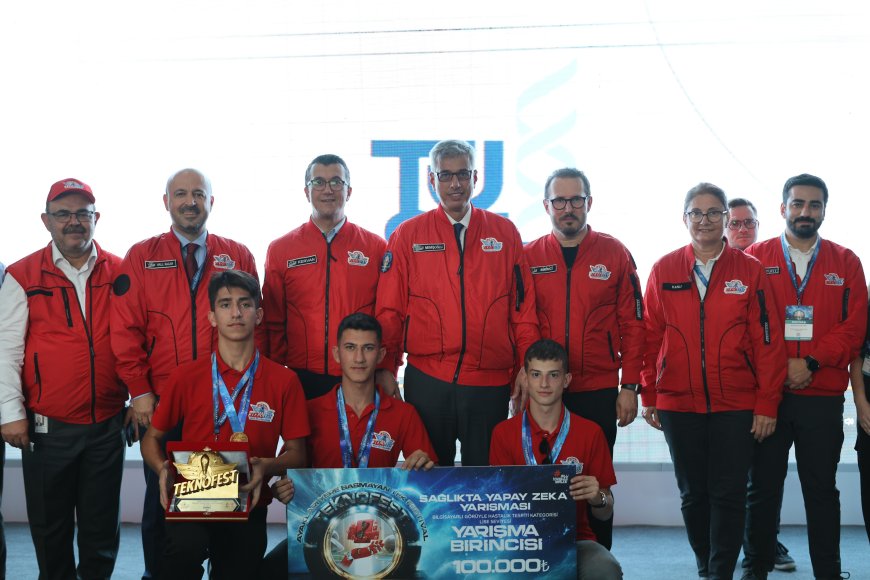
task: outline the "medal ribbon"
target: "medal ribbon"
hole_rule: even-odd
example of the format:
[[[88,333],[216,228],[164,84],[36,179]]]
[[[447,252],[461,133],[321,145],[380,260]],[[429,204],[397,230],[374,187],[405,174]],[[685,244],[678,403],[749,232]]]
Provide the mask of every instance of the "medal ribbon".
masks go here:
[[[537,465],[537,461],[532,448],[531,433],[528,416],[528,411],[524,409],[522,423],[522,436],[523,452],[526,465]],[[555,463],[568,434],[570,426],[570,414],[563,404],[563,418],[560,430],[556,439],[550,451],[549,457],[551,463]]]
[[[797,301],[800,306],[802,295],[808,282],[822,242],[821,237],[819,236],[812,256],[807,266],[806,274],[798,286],[796,274],[792,260],[788,250],[787,240],[784,232],[781,236],[781,243],[785,261],[792,283],[797,293]]]
[[[339,438],[344,468],[354,468],[354,461],[351,437],[350,435],[342,388],[340,384],[337,390],[337,407],[339,419]],[[368,465],[376,418],[378,414],[380,401],[379,393],[376,387],[374,395],[374,408],[370,416],[365,433],[361,442],[356,460],[357,467],[365,469]]]
[[[243,433],[248,413],[247,413],[253,385],[253,378],[259,363],[259,351],[257,350],[253,361],[241,378],[230,396],[228,389],[218,370],[216,353],[212,353],[213,404],[214,414],[214,433],[217,440],[221,426],[228,420],[234,433]],[[240,405],[242,412],[240,417],[235,408],[235,402],[241,392],[242,394]],[[223,404],[224,412],[219,416],[221,403]]]

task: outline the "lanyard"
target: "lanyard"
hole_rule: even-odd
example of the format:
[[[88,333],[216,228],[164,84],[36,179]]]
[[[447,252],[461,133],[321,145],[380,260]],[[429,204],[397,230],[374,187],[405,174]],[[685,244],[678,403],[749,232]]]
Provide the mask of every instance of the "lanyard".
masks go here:
[[[527,409],[523,412],[522,427],[522,435],[523,451],[526,465],[537,465],[537,461],[532,449],[531,436]],[[557,438],[550,451],[549,457],[551,464],[555,462],[567,437],[570,426],[570,414],[563,404],[563,420]]]
[[[788,247],[785,232],[781,236],[781,241],[785,262],[793,285],[796,291],[798,304],[801,304],[802,295],[806,287],[819,252],[822,240],[818,237],[815,249],[807,267],[806,273],[802,280],[800,285],[798,285],[794,266],[790,255],[788,251]]]
[[[257,349],[253,362],[238,382],[231,396],[222,377],[218,371],[216,353],[212,353],[213,404],[214,416],[214,432],[216,441],[223,423],[229,420],[233,433],[243,433],[248,413],[247,412],[253,385],[253,378],[259,363],[259,353]],[[235,401],[238,395],[243,392],[240,405],[241,413],[241,418],[235,407]],[[223,402],[224,412],[219,416],[220,403]]]
[[[343,467],[352,468],[354,461],[352,445],[349,429],[342,387],[340,384],[337,390],[337,407],[339,419],[339,438],[343,463]],[[375,422],[379,411],[380,399],[378,392],[375,388],[374,401],[374,408],[370,416],[365,433],[361,442],[356,460],[357,466],[365,469],[368,465],[374,431]]]
[[[698,278],[701,282],[705,288],[708,288],[709,282],[705,275],[703,273],[699,265],[695,264],[694,271]]]

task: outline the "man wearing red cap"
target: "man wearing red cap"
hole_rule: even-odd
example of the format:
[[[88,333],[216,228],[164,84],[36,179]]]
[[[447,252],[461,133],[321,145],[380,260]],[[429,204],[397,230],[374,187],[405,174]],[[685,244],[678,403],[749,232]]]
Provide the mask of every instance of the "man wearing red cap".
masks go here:
[[[257,276],[254,258],[246,246],[206,231],[206,223],[214,201],[210,181],[200,171],[187,168],[174,173],[168,180],[163,200],[172,222],[171,230],[135,244],[127,253],[114,284],[115,297],[112,302],[112,347],[117,358],[118,374],[129,388],[139,429],[149,426],[158,399],[171,371],[183,363],[209,357],[217,343],[217,333],[208,321],[209,304],[207,286],[213,273],[229,270],[241,270]],[[156,577],[164,542],[163,511],[159,502],[159,488],[155,473],[145,465],[146,493],[143,506],[142,531],[145,578]],[[180,429],[168,431],[166,441],[179,439]]]
[[[101,249],[92,236],[100,215],[95,210],[92,188],[76,179],[65,179],[51,186],[42,220],[53,241],[46,247],[9,266],[0,294],[0,421],[3,439],[21,450],[28,517],[41,578],[108,578],[112,575],[119,544],[119,500],[124,454],[124,406],[128,391],[118,377],[109,338],[109,303],[119,258]],[[79,564],[76,568],[73,547],[74,533],[77,537]]]

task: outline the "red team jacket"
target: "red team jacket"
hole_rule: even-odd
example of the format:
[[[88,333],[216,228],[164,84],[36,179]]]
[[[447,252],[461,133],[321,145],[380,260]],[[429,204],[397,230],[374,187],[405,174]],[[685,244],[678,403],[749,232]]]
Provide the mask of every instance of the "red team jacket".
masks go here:
[[[210,307],[208,297],[208,282],[214,272],[229,269],[243,270],[257,277],[254,259],[246,246],[209,233],[206,239],[206,261],[195,295],[191,290],[184,268],[180,242],[171,231],[136,244],[128,251],[114,284],[115,296],[112,302],[112,345],[118,364],[118,373],[134,397],[153,392],[158,396],[170,372],[180,364],[209,355],[216,345],[217,335],[207,318]]]
[[[705,299],[701,302],[693,271],[695,259],[691,245],[667,254],[652,267],[645,294],[646,326],[646,345],[642,375],[642,405],[673,411],[704,413],[752,409],[755,414],[776,417],[787,367],[782,324],[764,269],[757,260],[726,244],[711,273]]]
[[[863,270],[859,259],[851,250],[827,240],[819,239],[819,252],[800,304],[814,306],[812,341],[785,341],[789,358],[802,358],[809,355],[816,359],[821,366],[806,389],[789,391],[796,395],[816,395],[839,396],[845,391],[849,381],[848,366],[857,356],[863,342],[867,321],[868,296]],[[750,246],[746,251],[761,261],[773,292],[780,317],[784,317],[786,306],[798,304],[797,293],[790,277],[780,238],[776,237]]]
[[[7,271],[25,291],[29,312],[22,380],[26,409],[68,423],[82,424],[102,422],[116,415],[123,409],[128,392],[117,376],[109,338],[109,307],[114,277],[121,262],[120,258],[97,247],[97,258],[87,282],[86,307],[87,316],[83,317],[76,290],[65,274],[53,264],[51,243],[46,248],[36,252],[9,266]]]
[[[579,247],[575,261],[570,266],[565,264],[560,243],[552,233],[529,243],[525,248],[525,255],[534,281],[537,311],[542,336],[555,340],[566,347],[572,380],[568,388],[569,392],[590,391],[614,387],[619,384],[621,366],[623,383],[639,383],[644,345],[644,329],[641,287],[631,255],[619,241],[608,235],[595,232],[590,229]]]
[[[394,365],[398,366],[402,352],[408,352],[408,362],[426,374],[442,381],[475,386],[509,384],[514,371],[522,361],[526,348],[539,338],[535,306],[535,296],[518,231],[508,219],[474,207],[466,237],[462,267],[453,227],[444,211],[440,207],[403,222],[390,238],[382,266],[377,299],[377,317],[383,326],[385,347],[395,355]]]
[[[374,315],[379,268],[387,244],[382,238],[347,221],[329,244],[316,225],[311,220],[270,244],[265,263],[265,281],[263,290],[264,322],[268,336],[268,357],[287,366],[322,374],[341,375],[340,365],[333,358],[331,348],[336,342],[337,328],[343,317],[358,312]]]

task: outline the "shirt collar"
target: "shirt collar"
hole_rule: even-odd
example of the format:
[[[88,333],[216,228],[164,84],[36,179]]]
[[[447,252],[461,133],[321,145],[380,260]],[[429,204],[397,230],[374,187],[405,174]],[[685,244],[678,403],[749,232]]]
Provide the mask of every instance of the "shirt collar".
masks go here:
[[[344,217],[337,225],[327,232],[322,232],[327,241],[327,242],[331,242],[346,222],[348,218]]]
[[[545,434],[548,439],[554,438],[560,431],[562,423],[564,420],[564,415],[566,411],[565,405],[563,404],[557,424],[557,428],[552,432],[544,431],[536,422],[530,410],[527,411],[532,433],[535,438],[545,438]]]
[[[470,203],[468,209],[468,210],[461,220],[455,220],[452,216],[442,209],[449,220],[451,224],[455,224],[460,223],[467,229],[469,225],[472,212],[472,207]]]
[[[206,246],[207,230],[204,229],[202,233],[199,237],[194,240],[189,240],[185,237],[180,234],[173,228],[171,228],[172,233],[176,236],[180,243],[182,248],[186,247],[189,243],[196,243],[200,247],[205,248]]]
[[[718,254],[713,258],[712,258],[707,262],[707,266],[711,265],[717,261],[728,246],[727,241],[723,241],[722,248]],[[696,257],[695,260],[695,264],[704,267],[705,265],[700,259]]]
[[[218,371],[222,376],[232,372],[242,376],[253,363],[256,357],[256,351],[242,371],[238,371],[229,366],[222,358],[219,351],[215,349],[215,353],[217,361]],[[231,388],[234,388],[234,386],[227,385]],[[261,371],[258,367],[257,372]]]
[[[800,253],[806,255],[811,255],[814,251],[820,240],[820,236],[816,235],[816,240],[812,246],[806,251],[801,250],[798,248],[794,247],[788,243],[788,239],[786,236],[786,242],[789,252],[795,252]]]
[[[52,257],[53,263],[58,267],[63,261],[71,267],[73,266],[62,254],[56,244],[52,240]],[[86,262],[78,271],[83,271],[90,270],[93,266],[97,258],[97,251],[96,244],[92,242],[91,247],[91,253]]]

